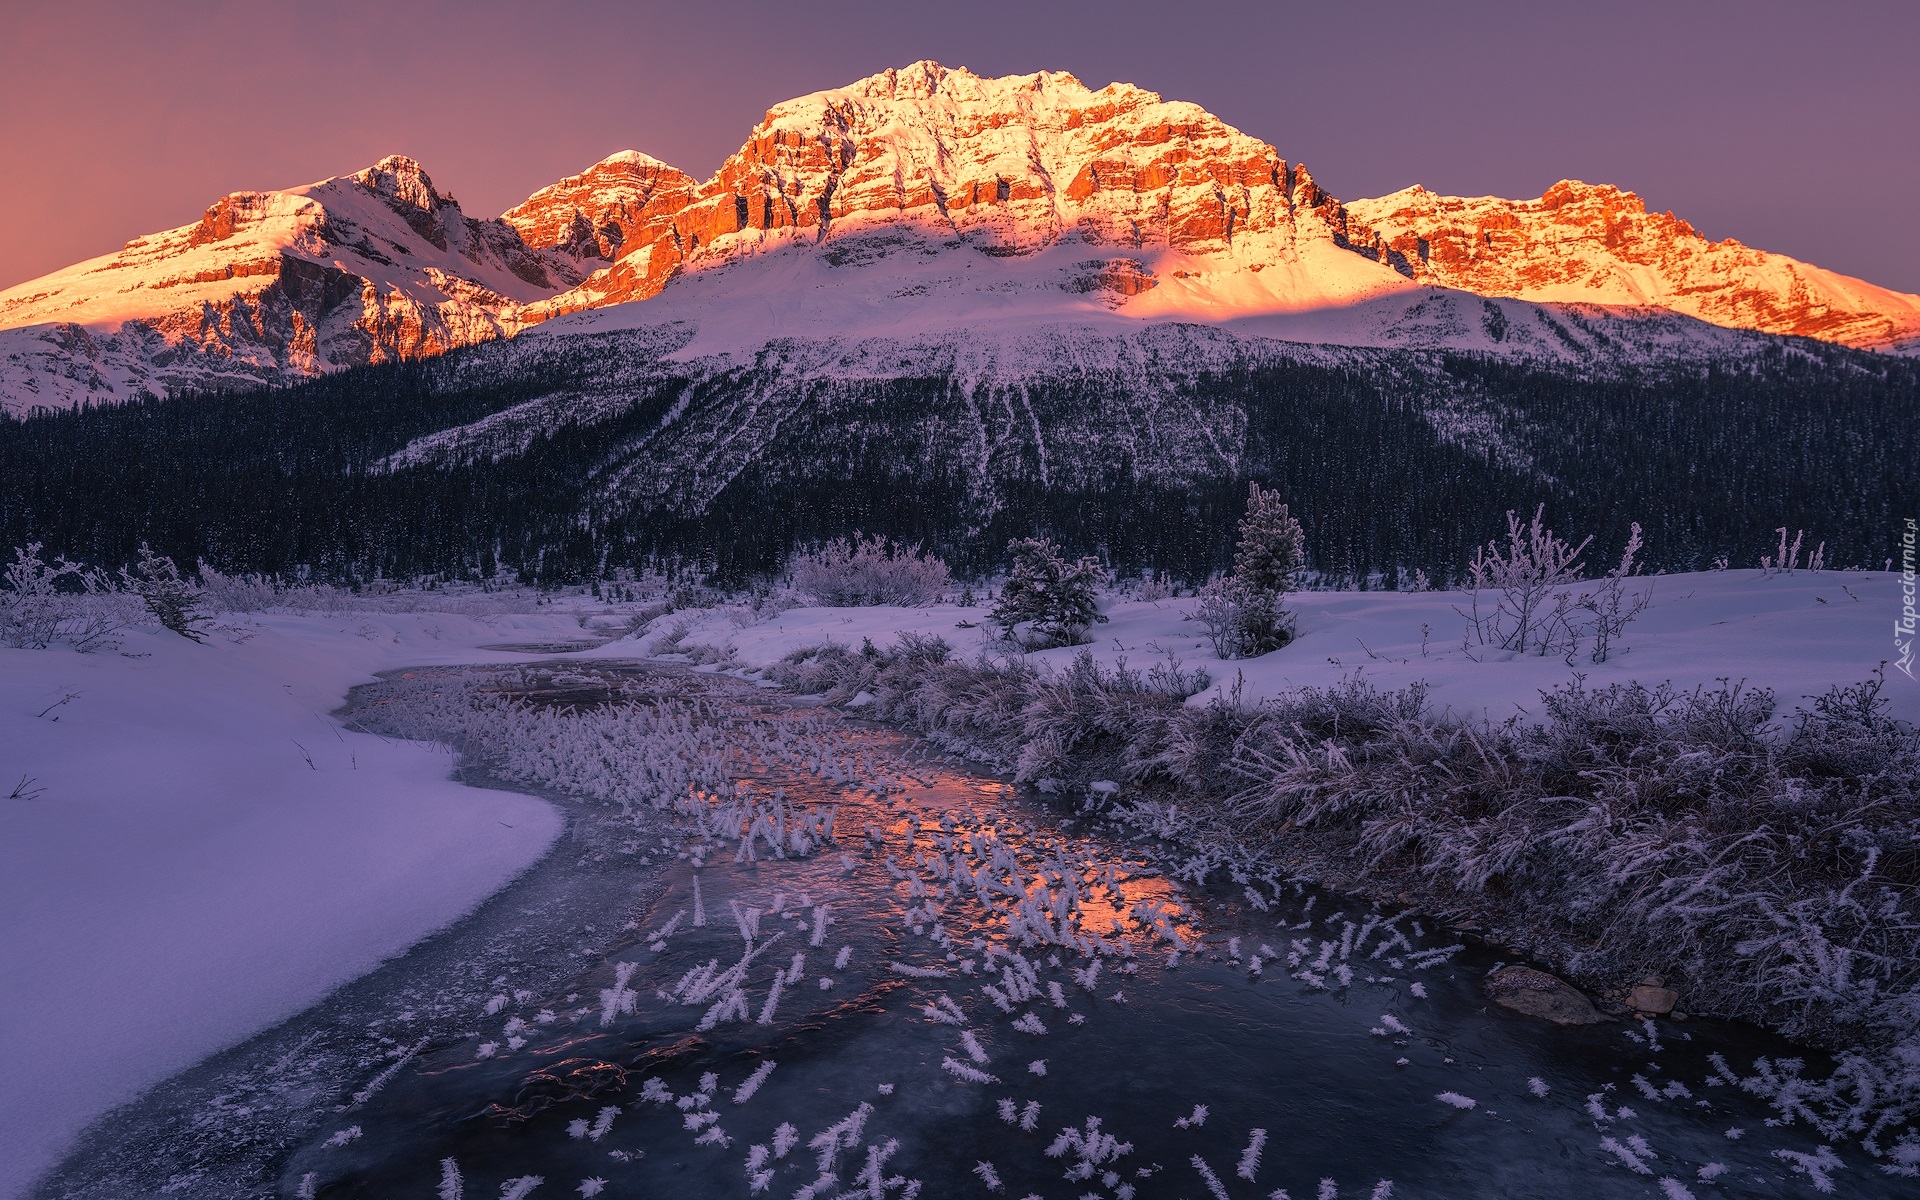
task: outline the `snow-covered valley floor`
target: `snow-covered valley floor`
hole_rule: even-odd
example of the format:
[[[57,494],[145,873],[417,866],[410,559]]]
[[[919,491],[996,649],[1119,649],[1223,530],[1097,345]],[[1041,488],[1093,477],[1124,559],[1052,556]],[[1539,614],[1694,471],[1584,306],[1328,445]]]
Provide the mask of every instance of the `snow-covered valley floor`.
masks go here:
[[[471,909],[546,852],[563,822],[542,800],[454,783],[445,751],[344,730],[329,714],[372,672],[408,664],[528,658],[479,650],[480,645],[582,637],[573,615],[475,618],[437,614],[265,615],[226,618],[203,646],[159,630],[128,630],[113,653],[0,649],[0,790],[24,793],[0,802],[0,1043],[0,1120],[8,1150],[0,1156],[0,1196],[20,1195],[89,1121],[160,1080],[296,1012]]]
[[[1208,673],[1213,683],[1188,703],[1202,704],[1239,684],[1250,703],[1302,686],[1328,686],[1359,673],[1383,690],[1425,681],[1434,707],[1497,720],[1537,713],[1540,692],[1583,674],[1593,688],[1614,682],[1673,683],[1684,690],[1726,679],[1774,690],[1783,712],[1837,684],[1857,683],[1887,663],[1887,698],[1896,717],[1920,721],[1920,684],[1894,670],[1894,629],[1902,604],[1898,572],[1826,572],[1765,575],[1752,569],[1651,577],[1652,603],[1606,663],[1524,655],[1464,644],[1466,595],[1458,592],[1303,592],[1290,597],[1300,636],[1285,650],[1250,660],[1222,663],[1212,653],[1190,597],[1112,603],[1108,622],[1092,627],[1088,649],[1103,668],[1125,660],[1140,671],[1171,655]],[[942,637],[962,659],[999,649],[984,606],[798,608],[761,621],[736,608],[658,618],[638,641],[642,650],[654,650],[672,635],[680,648],[754,672],[767,669],[791,652],[832,642],[857,651],[868,638],[881,650],[896,644],[901,631]],[[1079,647],[1036,652],[1031,659],[1063,669],[1082,651]],[[631,642],[616,642],[593,653],[627,657],[636,651]]]
[[[0,1195],[22,1194],[90,1119],[163,1079],[300,1011],[469,912],[545,855],[565,820],[548,801],[454,783],[445,751],[344,729],[330,714],[373,673],[456,664],[529,662],[584,636],[579,616],[546,609],[536,615],[477,618],[423,613],[229,617],[203,647],[163,632],[131,631],[116,654],[0,650],[0,770],[33,782],[0,809],[0,934],[9,962],[0,990],[0,1040],[10,1071],[0,1083],[0,1119],[13,1149],[0,1169]],[[1362,674],[1383,688],[1426,681],[1434,706],[1498,719],[1535,712],[1540,691],[1583,671],[1592,683],[1632,680],[1692,687],[1732,678],[1777,691],[1784,711],[1831,686],[1861,680],[1892,655],[1899,580],[1882,572],[1778,576],[1731,572],[1657,578],[1654,603],[1608,664],[1507,656],[1462,647],[1456,593],[1306,593],[1294,598],[1301,637],[1284,651],[1244,663],[1214,661],[1185,598],[1113,603],[1090,648],[1100,662],[1146,668],[1170,653],[1214,680],[1191,704],[1236,685],[1248,701]],[[944,637],[963,657],[991,648],[980,609],[943,605],[920,609],[692,610],[659,618],[643,633],[567,656],[587,670],[657,653],[752,680],[792,652],[825,643],[888,646],[904,631]],[[592,968],[601,937],[540,935],[555,972]],[[1889,669],[1885,694],[1896,717],[1920,719],[1920,687]],[[550,998],[485,979],[471,986],[506,988],[508,1016]],[[367,1067],[381,1080],[412,1044],[405,1034]],[[1032,657],[1064,668],[1078,651],[1056,649]],[[486,650],[501,643],[550,644],[542,653]],[[1780,1165],[1779,1184],[1807,1181]],[[629,894],[655,878],[635,872]],[[1799,1134],[1782,1145],[1812,1151]]]

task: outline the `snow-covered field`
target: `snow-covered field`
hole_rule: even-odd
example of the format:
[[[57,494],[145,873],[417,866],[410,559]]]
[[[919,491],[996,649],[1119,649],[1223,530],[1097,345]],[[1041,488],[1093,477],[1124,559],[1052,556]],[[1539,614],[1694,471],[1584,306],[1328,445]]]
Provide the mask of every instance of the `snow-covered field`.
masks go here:
[[[580,640],[582,618],[549,606],[536,615],[482,617],[424,613],[227,617],[203,647],[155,630],[129,630],[117,652],[0,650],[0,790],[22,793],[0,801],[0,1060],[0,1120],[10,1151],[0,1162],[0,1197],[21,1194],[90,1120],[148,1086],[289,1016],[468,911],[541,856],[560,830],[560,816],[540,800],[452,783],[445,752],[345,731],[327,715],[372,672],[421,664],[502,662],[531,657],[481,646]],[[1891,656],[1900,580],[1888,572],[1724,572],[1655,577],[1653,603],[1608,663],[1518,656],[1464,646],[1460,593],[1308,592],[1291,598],[1301,636],[1283,652],[1229,664],[1214,658],[1188,598],[1114,602],[1088,650],[1103,664],[1143,669],[1172,655],[1214,680],[1191,704],[1237,686],[1248,701],[1361,673],[1383,689],[1425,680],[1434,707],[1499,719],[1536,713],[1540,691],[1582,671],[1593,685],[1629,680],[1691,687],[1728,679],[1775,690],[1783,713],[1835,684],[1863,680]],[[982,606],[697,610],[659,617],[643,632],[582,653],[582,658],[627,659],[676,650],[714,669],[755,675],[794,650],[824,644],[890,646],[903,631],[942,636],[964,657],[996,648]],[[1895,717],[1920,720],[1920,687],[1889,667],[1886,694]],[[1081,650],[1061,648],[1034,657],[1064,667]]]
[[[1726,679],[1775,690],[1783,714],[1835,684],[1858,682],[1888,662],[1886,695],[1894,717],[1920,721],[1920,685],[1893,670],[1893,626],[1901,605],[1897,572],[1833,572],[1762,575],[1758,570],[1734,570],[1652,577],[1653,602],[1606,663],[1511,653],[1464,643],[1466,596],[1457,592],[1306,592],[1290,598],[1300,636],[1287,649],[1257,659],[1222,663],[1212,653],[1190,597],[1114,603],[1086,649],[1108,668],[1122,659],[1139,671],[1171,655],[1210,674],[1212,686],[1188,702],[1199,704],[1240,684],[1249,702],[1301,686],[1333,684],[1358,672],[1383,690],[1425,680],[1433,708],[1500,719],[1537,713],[1540,691],[1584,672],[1591,687],[1631,680],[1689,688]],[[739,609],[663,616],[636,640],[649,651],[685,626],[680,646],[749,670],[762,670],[793,650],[833,642],[857,651],[865,638],[884,650],[904,632],[941,636],[964,658],[995,648],[985,609],[940,605],[924,608],[792,609],[767,621],[750,621]],[[1033,658],[1064,668],[1081,648],[1040,651]],[[619,657],[635,653],[634,642],[621,642],[595,652]]]
[[[159,1080],[292,1014],[463,914],[540,857],[561,829],[560,815],[542,800],[453,783],[445,752],[344,731],[327,715],[376,670],[438,662],[483,662],[525,657],[477,650],[483,644],[581,637],[575,616],[354,615],[229,617],[203,646],[157,630],[128,630],[117,653],[0,649],[0,776],[0,1104],[0,1196],[20,1195],[89,1121]],[[3,798],[26,776],[25,796]]]

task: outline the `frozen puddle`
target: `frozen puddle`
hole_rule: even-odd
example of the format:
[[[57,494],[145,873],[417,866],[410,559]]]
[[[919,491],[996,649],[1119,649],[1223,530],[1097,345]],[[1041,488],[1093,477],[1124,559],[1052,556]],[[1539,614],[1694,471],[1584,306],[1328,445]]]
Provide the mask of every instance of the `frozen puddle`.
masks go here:
[[[572,915],[630,926],[623,946],[587,971],[539,993],[507,986],[473,1002],[466,1034],[391,1045],[283,1164],[282,1196],[503,1200],[550,1197],[1191,1197],[1767,1196],[1904,1194],[1859,1153],[1829,1151],[1802,1128],[1780,1127],[1726,1076],[1793,1049],[1752,1030],[1705,1021],[1560,1029],[1488,1006],[1478,982],[1498,958],[1422,921],[1275,878],[1215,869],[1199,884],[1185,854],[1141,832],[1053,810],[895,734],[763,695],[751,707],[688,709],[731,739],[724,753],[684,733],[716,775],[686,788],[671,817],[638,814],[625,852],[669,864],[644,909]],[[611,671],[584,668],[525,687],[535,702],[630,699]]]

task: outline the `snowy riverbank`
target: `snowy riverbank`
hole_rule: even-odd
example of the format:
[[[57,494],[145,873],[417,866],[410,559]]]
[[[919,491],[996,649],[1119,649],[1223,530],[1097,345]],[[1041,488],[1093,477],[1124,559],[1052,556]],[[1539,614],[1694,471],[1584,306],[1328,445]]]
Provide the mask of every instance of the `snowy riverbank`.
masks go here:
[[[227,617],[203,646],[159,630],[127,630],[116,653],[0,649],[0,794],[32,780],[0,808],[0,944],[7,948],[0,984],[0,1121],[9,1149],[0,1159],[0,1196],[20,1195],[92,1119],[169,1075],[294,1013],[463,914],[543,855],[562,826],[558,813],[541,800],[453,783],[444,751],[344,731],[329,716],[353,685],[398,665],[525,659],[478,646],[581,637],[574,615],[474,617],[421,614]]]
[[[1199,705],[1243,682],[1245,700],[1254,701],[1303,686],[1327,686],[1358,673],[1383,690],[1425,681],[1433,707],[1498,720],[1537,712],[1540,691],[1584,673],[1591,687],[1634,680],[1650,685],[1668,681],[1684,689],[1728,679],[1774,690],[1784,711],[1836,684],[1857,682],[1894,657],[1892,626],[1901,606],[1897,572],[1832,572],[1765,575],[1749,570],[1660,576],[1644,582],[1653,589],[1653,603],[1622,639],[1624,649],[1603,663],[1510,653],[1462,644],[1466,599],[1461,592],[1305,592],[1290,597],[1300,636],[1286,649],[1254,660],[1223,662],[1214,657],[1199,623],[1188,618],[1198,601],[1191,597],[1114,603],[1086,649],[1108,669],[1124,656],[1132,669],[1144,670],[1170,653],[1210,675],[1213,685],[1189,701]],[[944,638],[964,660],[994,646],[994,631],[985,624],[987,606],[936,605],[924,608],[798,608],[761,621],[744,610],[723,608],[658,617],[642,634],[595,652],[612,657],[659,652],[671,641],[698,660],[717,660],[750,671],[764,670],[795,650],[833,643],[857,651],[865,638],[885,650],[904,632]],[[1889,668],[1886,694],[1895,717],[1920,721],[1920,686]],[[1032,660],[1064,668],[1081,648],[1062,648],[1034,653]]]
[[[582,616],[560,605],[529,615],[462,616],[421,612],[226,617],[204,647],[155,630],[128,630],[118,652],[0,651],[0,792],[29,779],[0,809],[0,931],[10,962],[0,986],[0,1047],[13,1069],[0,1085],[0,1118],[15,1152],[0,1167],[0,1197],[21,1193],[91,1119],[157,1081],[296,1012],[468,911],[545,853],[561,821],[542,801],[452,783],[445,752],[344,731],[329,717],[351,686],[382,670],[447,663],[514,662],[540,656],[482,649],[499,643],[534,644],[547,656],[584,637]],[[1459,593],[1311,592],[1293,597],[1300,637],[1284,651],[1241,663],[1216,660],[1186,598],[1114,602],[1087,649],[1101,665],[1146,669],[1172,655],[1213,680],[1190,704],[1239,686],[1248,701],[1361,675],[1382,690],[1424,681],[1433,708],[1496,719],[1536,713],[1540,691],[1585,673],[1590,687],[1631,680],[1690,688],[1730,678],[1775,691],[1783,714],[1830,687],[1864,679],[1890,657],[1899,578],[1886,572],[1773,575],[1742,571],[1655,578],[1653,603],[1609,663],[1515,656],[1463,645]],[[995,649],[983,606],[692,609],[657,618],[640,633],[580,653],[583,658],[681,657],[752,678],[804,647],[895,645],[903,632],[942,637],[964,658]],[[1890,669],[1884,694],[1895,717],[1920,720],[1920,687]],[[1038,652],[1032,660],[1064,668],[1079,648]]]

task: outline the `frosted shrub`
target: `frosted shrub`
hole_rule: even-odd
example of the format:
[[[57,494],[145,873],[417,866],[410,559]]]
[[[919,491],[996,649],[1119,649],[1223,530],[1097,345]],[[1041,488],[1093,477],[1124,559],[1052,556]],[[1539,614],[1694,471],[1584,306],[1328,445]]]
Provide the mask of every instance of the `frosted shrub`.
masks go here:
[[[1833,1081],[1801,1084],[1796,1094],[1827,1136],[1888,1130],[1920,1108],[1920,862],[1910,850],[1920,816],[1920,734],[1888,718],[1878,679],[1831,691],[1797,714],[1789,736],[1773,733],[1773,694],[1736,685],[1686,693],[1631,684],[1592,690],[1577,682],[1544,694],[1546,718],[1539,726],[1491,726],[1432,715],[1407,696],[1390,723],[1300,720],[1297,709],[1353,707],[1329,697],[1289,699],[1235,746],[1232,768],[1249,781],[1234,807],[1269,828],[1288,821],[1362,879],[1403,880],[1415,868],[1450,906],[1470,905],[1536,945],[1564,945],[1569,967],[1589,978],[1617,979],[1650,967],[1678,983],[1694,1008],[1769,1022],[1789,1035],[1855,1049]]]
[[[1090,626],[1108,620],[1098,609],[1098,589],[1107,582],[1107,574],[1096,560],[1087,556],[1069,563],[1050,539],[1015,539],[1007,546],[1014,559],[1010,574],[988,618],[1031,649],[1080,644]],[[1023,640],[1018,631],[1023,625],[1029,632]]]
[[[1779,541],[1775,555],[1762,556],[1760,565],[1763,577],[1781,573],[1792,574],[1801,566],[1800,558],[1805,537],[1805,530],[1795,530],[1790,543],[1788,537],[1788,528],[1783,526],[1776,529]],[[1825,568],[1823,540],[1814,549],[1806,565],[1809,571],[1817,573]]]
[[[219,613],[248,613],[261,612],[280,603],[284,589],[275,579],[259,574],[225,575],[202,559],[198,565],[198,573],[207,610]]]
[[[1585,630],[1593,640],[1589,656],[1594,664],[1607,661],[1619,637],[1630,623],[1645,611],[1652,599],[1652,588],[1645,586],[1629,591],[1628,581],[1638,573],[1637,554],[1642,547],[1641,528],[1637,522],[1632,525],[1630,537],[1619,564],[1596,587],[1579,597],[1578,606],[1588,614]]]
[[[0,572],[0,643],[18,649],[46,649],[56,641],[65,641],[80,651],[105,648],[125,619],[114,599],[112,582],[102,573],[62,557],[52,564],[45,560],[41,542],[14,550],[14,561]]]
[[[84,569],[64,558],[50,565],[42,557],[42,543],[15,549],[15,561],[4,570],[5,591],[0,592],[0,636],[13,648],[45,649],[54,641],[69,607],[60,592],[62,582],[76,582]]]
[[[131,570],[122,568],[121,576],[126,589],[139,597],[151,615],[165,628],[197,643],[204,640],[205,632],[200,629],[202,590],[182,575],[172,559],[159,555],[143,542],[139,549],[139,560]]]
[[[1264,491],[1254,482],[1250,487],[1246,514],[1240,522],[1233,572],[1203,588],[1194,615],[1206,629],[1216,654],[1221,658],[1253,657],[1284,647],[1293,637],[1292,616],[1284,609],[1284,598],[1304,566],[1304,532],[1276,492]]]
[[[1579,558],[1593,539],[1589,536],[1576,545],[1562,539],[1544,525],[1544,504],[1525,525],[1509,510],[1506,547],[1490,540],[1469,565],[1469,608],[1461,613],[1468,621],[1466,642],[1523,653],[1564,655],[1570,665],[1584,642],[1591,662],[1607,662],[1624,631],[1651,604],[1652,587],[1634,582],[1641,569],[1637,558],[1643,547],[1641,525],[1634,523],[1619,564],[1585,590],[1577,588],[1583,564]]]
[[[1144,571],[1140,577],[1125,586],[1124,593],[1128,599],[1143,602],[1153,602],[1178,596],[1180,592],[1178,585],[1163,571]]]
[[[815,550],[796,555],[790,565],[795,588],[812,596],[825,606],[842,607],[885,605],[922,606],[933,603],[950,584],[950,572],[946,563],[936,556],[921,551],[918,545],[906,547],[877,536],[868,538],[836,539]]]
[[[1214,653],[1221,659],[1253,657],[1259,653],[1257,631],[1282,627],[1276,608],[1267,598],[1256,593],[1237,577],[1230,575],[1213,581],[1201,589],[1193,617],[1206,629]]]
[[[1536,652],[1542,654],[1562,647],[1571,603],[1562,588],[1580,579],[1581,556],[1592,537],[1572,546],[1544,525],[1544,503],[1524,525],[1511,510],[1507,513],[1508,531],[1506,548],[1490,540],[1469,565],[1470,611],[1463,614],[1469,619],[1469,635],[1481,645],[1493,645],[1519,653]],[[1484,591],[1492,591],[1491,611],[1485,611]]]

